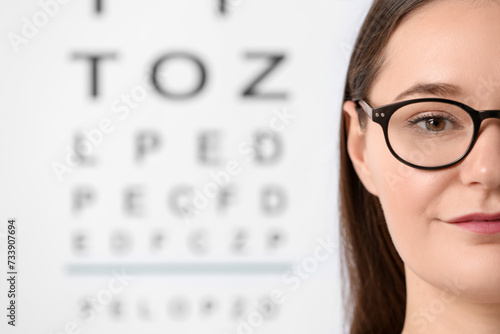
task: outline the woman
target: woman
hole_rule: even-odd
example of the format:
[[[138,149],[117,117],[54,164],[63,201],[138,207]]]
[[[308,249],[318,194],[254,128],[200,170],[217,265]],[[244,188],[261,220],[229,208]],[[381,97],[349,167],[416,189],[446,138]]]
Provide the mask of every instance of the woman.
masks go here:
[[[341,174],[340,183],[342,255],[346,288],[346,314],[351,333],[441,333],[500,333],[500,112],[483,110],[500,109],[500,4],[495,1],[449,0],[375,0],[356,41],[347,75],[341,124]]]

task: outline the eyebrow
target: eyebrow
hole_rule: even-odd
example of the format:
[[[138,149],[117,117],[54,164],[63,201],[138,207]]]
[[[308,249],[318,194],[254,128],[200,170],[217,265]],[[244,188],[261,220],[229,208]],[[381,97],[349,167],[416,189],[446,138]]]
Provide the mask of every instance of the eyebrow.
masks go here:
[[[393,102],[398,101],[406,97],[417,94],[422,94],[435,95],[445,97],[452,96],[457,97],[455,96],[465,95],[463,89],[459,86],[447,83],[441,83],[417,83],[401,93],[395,98]]]

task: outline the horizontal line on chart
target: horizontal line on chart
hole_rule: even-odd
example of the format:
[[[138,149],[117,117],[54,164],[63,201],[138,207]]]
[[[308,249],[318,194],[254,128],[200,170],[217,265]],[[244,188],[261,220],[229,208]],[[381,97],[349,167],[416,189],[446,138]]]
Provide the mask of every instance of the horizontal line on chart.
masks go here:
[[[227,263],[220,262],[216,263],[169,263],[147,264],[140,263],[136,264],[132,263],[126,264],[113,263],[105,264],[101,263],[97,264],[68,264],[66,267],[68,273],[72,275],[110,275],[114,271],[124,271],[128,274],[151,275],[218,275],[222,274],[227,275],[270,274],[282,274],[291,269],[293,264],[280,262],[276,263],[255,262],[249,263]]]

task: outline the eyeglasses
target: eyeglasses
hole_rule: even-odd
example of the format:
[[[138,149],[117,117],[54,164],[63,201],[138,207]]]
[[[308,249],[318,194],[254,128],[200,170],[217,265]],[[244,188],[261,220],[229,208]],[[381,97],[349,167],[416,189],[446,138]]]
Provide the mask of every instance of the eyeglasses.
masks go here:
[[[371,120],[377,123],[382,127],[387,145],[390,151],[398,160],[407,165],[418,169],[431,170],[446,168],[455,164],[465,158],[474,145],[478,136],[480,126],[482,121],[489,118],[500,118],[500,110],[488,110],[480,112],[462,103],[450,100],[438,98],[424,98],[398,102],[374,108],[362,100],[356,100],[357,107],[361,107]]]

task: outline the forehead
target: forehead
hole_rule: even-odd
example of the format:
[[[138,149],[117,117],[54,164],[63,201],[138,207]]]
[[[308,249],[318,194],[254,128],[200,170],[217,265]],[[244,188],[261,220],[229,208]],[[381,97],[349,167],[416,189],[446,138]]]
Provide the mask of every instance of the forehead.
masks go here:
[[[482,96],[485,90],[496,92],[488,97],[500,96],[500,80],[500,5],[495,1],[445,0],[431,2],[409,14],[392,35],[385,49],[384,63],[370,93],[371,100],[376,106],[392,102],[401,92],[418,83],[447,83],[461,86],[467,96],[462,97],[477,96],[480,89]],[[492,82],[499,83],[497,87],[492,87]],[[496,102],[500,103],[499,97]]]

